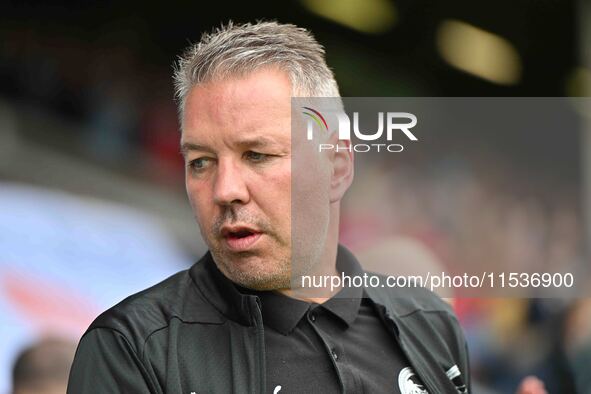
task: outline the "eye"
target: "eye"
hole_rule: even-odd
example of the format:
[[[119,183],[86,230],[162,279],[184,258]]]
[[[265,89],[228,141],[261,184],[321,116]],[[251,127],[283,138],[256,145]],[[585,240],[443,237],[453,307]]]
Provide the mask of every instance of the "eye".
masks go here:
[[[189,161],[187,165],[191,170],[198,171],[205,169],[210,163],[211,162],[211,158],[207,157],[202,157]]]
[[[271,155],[268,155],[263,153],[252,151],[246,151],[244,155],[247,159],[253,162],[262,162],[268,159]]]

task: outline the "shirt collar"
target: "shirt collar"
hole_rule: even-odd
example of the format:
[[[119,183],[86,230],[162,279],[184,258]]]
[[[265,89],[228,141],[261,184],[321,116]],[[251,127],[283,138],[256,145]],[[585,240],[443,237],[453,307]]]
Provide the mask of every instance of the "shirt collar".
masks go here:
[[[199,262],[193,265],[189,272],[196,285],[196,288],[213,307],[224,316],[243,325],[254,325],[254,320],[250,306],[252,296],[243,294],[238,291],[234,285],[218,268],[209,250]]]
[[[339,318],[349,327],[358,315],[361,299],[364,295],[363,291],[363,287],[355,287],[352,282],[350,286],[345,286],[334,296],[319,306],[331,312]],[[343,274],[353,278],[363,276],[363,271],[359,263],[352,253],[348,251],[345,247],[339,245],[337,252],[337,262],[336,266],[339,274]]]
[[[241,287],[236,285],[237,289],[244,294],[249,294],[258,296],[261,302],[263,323],[284,335],[291,333],[298,323],[310,308],[311,304],[307,302],[286,296],[280,293],[273,291],[257,291]]]

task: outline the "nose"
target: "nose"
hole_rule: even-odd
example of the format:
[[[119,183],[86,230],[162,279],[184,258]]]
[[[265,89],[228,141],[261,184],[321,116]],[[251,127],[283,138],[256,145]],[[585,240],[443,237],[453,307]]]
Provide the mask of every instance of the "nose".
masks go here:
[[[221,158],[218,163],[216,178],[215,180],[213,197],[216,204],[221,205],[244,204],[248,202],[249,198],[249,193],[244,174],[245,169],[242,168],[236,163],[230,159],[223,160]]]

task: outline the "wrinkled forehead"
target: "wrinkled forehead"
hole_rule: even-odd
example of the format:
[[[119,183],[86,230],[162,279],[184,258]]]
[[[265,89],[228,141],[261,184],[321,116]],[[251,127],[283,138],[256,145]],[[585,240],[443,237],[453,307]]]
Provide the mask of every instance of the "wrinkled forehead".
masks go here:
[[[244,128],[248,129],[263,126],[272,128],[274,123],[289,121],[291,114],[290,106],[291,94],[291,84],[286,72],[273,69],[262,69],[244,76],[229,77],[222,80],[215,80],[195,86],[190,90],[185,103],[183,121],[183,132],[212,127],[219,128]]]

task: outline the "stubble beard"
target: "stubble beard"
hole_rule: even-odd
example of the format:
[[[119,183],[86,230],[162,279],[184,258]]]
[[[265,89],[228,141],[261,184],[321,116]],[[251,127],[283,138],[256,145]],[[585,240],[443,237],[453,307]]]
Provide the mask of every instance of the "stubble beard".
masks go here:
[[[291,269],[291,246],[290,242],[277,234],[269,223],[243,210],[239,211],[228,207],[221,216],[216,219],[209,232],[205,234],[203,226],[199,225],[202,236],[209,248],[218,269],[229,279],[240,286],[255,290],[273,290],[286,289],[290,287]],[[243,223],[255,227],[263,232],[263,236],[269,237],[272,243],[271,250],[260,250],[241,252],[232,252],[222,246],[221,227],[226,224]]]
[[[291,269],[291,259],[288,257],[282,257],[274,261],[267,261],[262,257],[251,255],[235,254],[231,257],[221,256],[218,259],[218,268],[233,282],[239,285],[250,289],[262,291],[287,289],[290,287]],[[244,259],[242,258],[260,259],[255,264],[259,265],[254,269],[244,270],[237,267],[241,263],[235,264],[231,261],[234,259]],[[272,271],[265,268],[270,264],[274,264]],[[249,268],[253,267],[253,264],[249,264]],[[214,261],[216,259],[214,254]]]

